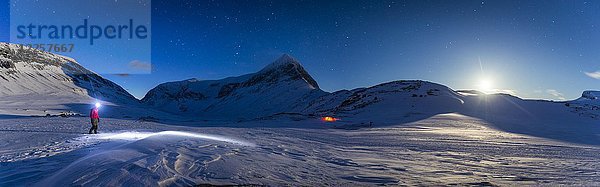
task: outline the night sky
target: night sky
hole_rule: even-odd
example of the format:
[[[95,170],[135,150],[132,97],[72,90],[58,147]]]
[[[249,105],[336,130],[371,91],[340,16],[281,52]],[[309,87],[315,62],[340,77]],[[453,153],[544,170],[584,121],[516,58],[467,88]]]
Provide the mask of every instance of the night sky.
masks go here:
[[[191,78],[208,79],[219,79],[258,71],[283,53],[287,53],[297,58],[326,91],[364,87],[395,80],[410,79],[420,79],[440,83],[455,89],[484,89],[489,92],[504,92],[527,98],[538,98],[558,100],[578,98],[583,90],[600,88],[600,2],[594,1],[362,1],[318,1],[210,1],[152,0],[152,75],[103,75],[119,84],[136,96],[141,98],[150,89],[160,83]],[[0,11],[0,41],[8,41],[8,6],[4,5]]]

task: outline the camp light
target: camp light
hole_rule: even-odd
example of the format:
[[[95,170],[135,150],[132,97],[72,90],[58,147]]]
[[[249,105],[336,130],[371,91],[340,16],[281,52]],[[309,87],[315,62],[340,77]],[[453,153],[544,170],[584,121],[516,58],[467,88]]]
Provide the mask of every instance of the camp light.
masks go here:
[[[340,119],[329,116],[325,116],[327,117],[323,117],[322,120],[326,122],[334,122]]]

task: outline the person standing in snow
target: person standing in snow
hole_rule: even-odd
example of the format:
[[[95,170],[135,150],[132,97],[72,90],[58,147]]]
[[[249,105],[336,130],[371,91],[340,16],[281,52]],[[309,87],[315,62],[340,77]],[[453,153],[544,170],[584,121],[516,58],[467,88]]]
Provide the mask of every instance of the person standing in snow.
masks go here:
[[[91,109],[90,113],[90,117],[92,126],[89,131],[89,135],[90,133],[91,135],[93,130],[94,134],[97,134],[99,119],[98,108],[99,110],[100,104],[98,103],[96,103],[95,107]]]

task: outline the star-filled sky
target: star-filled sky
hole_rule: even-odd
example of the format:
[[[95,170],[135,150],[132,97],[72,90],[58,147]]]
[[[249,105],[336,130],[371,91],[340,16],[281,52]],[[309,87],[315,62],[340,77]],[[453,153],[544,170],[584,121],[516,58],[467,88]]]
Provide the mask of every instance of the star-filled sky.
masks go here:
[[[318,0],[296,1],[252,1],[230,0],[200,1],[184,0],[152,0],[152,75],[102,75],[121,85],[137,97],[143,97],[148,90],[161,83],[191,78],[208,79],[219,79],[258,71],[283,53],[287,53],[297,58],[326,91],[364,87],[395,80],[410,79],[420,79],[440,83],[455,89],[476,89],[488,92],[506,92],[525,98],[537,98],[557,100],[578,98],[583,90],[600,89],[600,2],[594,1],[428,1],[424,0],[412,1],[382,0],[378,1]],[[0,11],[0,41],[8,41],[8,1],[2,0],[5,4]]]

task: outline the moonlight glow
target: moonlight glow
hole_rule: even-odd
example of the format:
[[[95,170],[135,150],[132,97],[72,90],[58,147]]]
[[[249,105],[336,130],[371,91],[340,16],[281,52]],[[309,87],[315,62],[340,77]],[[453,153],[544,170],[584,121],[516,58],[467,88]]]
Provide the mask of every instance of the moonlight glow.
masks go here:
[[[492,79],[484,78],[482,79],[480,79],[478,84],[477,86],[479,91],[486,93],[490,93],[493,89],[494,91],[494,86],[493,81],[490,80]]]

